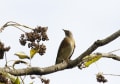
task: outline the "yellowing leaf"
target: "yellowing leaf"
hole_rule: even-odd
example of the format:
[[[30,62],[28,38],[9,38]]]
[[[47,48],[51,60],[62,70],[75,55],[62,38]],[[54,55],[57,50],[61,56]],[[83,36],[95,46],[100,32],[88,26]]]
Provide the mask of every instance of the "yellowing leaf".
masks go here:
[[[30,51],[30,57],[33,58],[33,57],[37,52],[39,50],[32,48]]]
[[[22,64],[28,65],[28,63],[24,61],[20,60],[16,60],[13,64],[13,68],[16,64],[24,63]]]
[[[13,55],[15,55],[19,57],[21,59],[30,59],[28,55],[27,55],[23,52],[18,52]]]
[[[91,55],[87,57],[89,58],[88,59],[84,64],[84,66],[87,67],[93,63],[99,60],[102,56],[100,55]]]
[[[15,84],[20,84],[20,81],[18,77],[17,77],[14,83]]]
[[[33,82],[32,82],[28,84],[33,84]]]

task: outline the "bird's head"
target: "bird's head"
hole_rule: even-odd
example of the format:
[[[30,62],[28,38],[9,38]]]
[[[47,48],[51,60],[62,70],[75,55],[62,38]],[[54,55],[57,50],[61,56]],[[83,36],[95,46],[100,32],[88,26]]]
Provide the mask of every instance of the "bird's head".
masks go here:
[[[66,36],[71,37],[72,35],[72,33],[68,30],[63,29],[63,31],[64,31]]]

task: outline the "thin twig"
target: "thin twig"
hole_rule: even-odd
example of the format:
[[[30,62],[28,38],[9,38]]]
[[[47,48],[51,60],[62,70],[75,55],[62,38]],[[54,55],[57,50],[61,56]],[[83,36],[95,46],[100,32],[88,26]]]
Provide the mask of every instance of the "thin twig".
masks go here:
[[[112,53],[120,50],[120,49],[118,49],[114,50],[107,53]]]
[[[5,52],[5,60],[6,62],[5,66],[7,67],[8,66],[7,63],[7,57]]]
[[[3,31],[6,27],[11,26],[12,26],[19,29],[24,32],[26,32],[19,27],[21,27],[33,30],[34,29],[25,25],[22,25],[16,22],[10,21],[8,22],[7,22],[0,28],[0,32],[2,32],[2,29]]]
[[[116,76],[120,76],[120,75],[112,74],[104,74],[102,75],[107,75]]]

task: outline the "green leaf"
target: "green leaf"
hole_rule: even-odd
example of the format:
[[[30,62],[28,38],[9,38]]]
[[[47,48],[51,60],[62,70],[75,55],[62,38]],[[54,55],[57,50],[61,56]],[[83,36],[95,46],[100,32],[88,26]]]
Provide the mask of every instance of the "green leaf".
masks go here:
[[[33,84],[33,82],[32,82],[28,84]]]
[[[30,57],[23,52],[18,52],[13,55],[15,55],[19,57],[21,59],[30,59]]]
[[[13,68],[16,64],[24,63],[22,64],[28,65],[28,63],[24,61],[20,60],[16,60],[13,64]]]
[[[37,49],[32,48],[30,51],[30,57],[33,58],[34,56],[38,51]]]
[[[15,84],[20,84],[20,81],[18,77],[17,77],[14,83]]]

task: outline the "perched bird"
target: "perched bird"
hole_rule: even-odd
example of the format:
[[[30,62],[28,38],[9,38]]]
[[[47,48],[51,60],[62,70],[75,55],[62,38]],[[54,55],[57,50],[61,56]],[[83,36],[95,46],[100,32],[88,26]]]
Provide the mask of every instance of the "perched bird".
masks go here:
[[[68,30],[64,30],[63,28],[63,30],[65,33],[65,37],[62,41],[58,50],[56,61],[56,63],[54,64],[56,64],[60,63],[64,61],[68,62],[68,61],[71,57],[74,51],[75,47],[75,43],[72,33]]]

